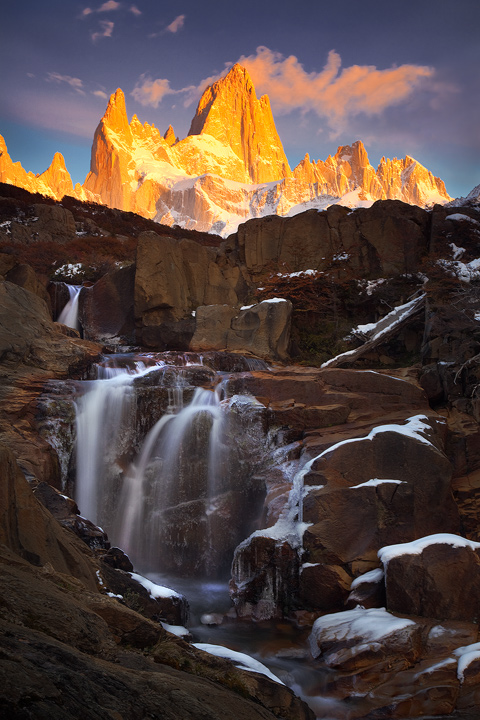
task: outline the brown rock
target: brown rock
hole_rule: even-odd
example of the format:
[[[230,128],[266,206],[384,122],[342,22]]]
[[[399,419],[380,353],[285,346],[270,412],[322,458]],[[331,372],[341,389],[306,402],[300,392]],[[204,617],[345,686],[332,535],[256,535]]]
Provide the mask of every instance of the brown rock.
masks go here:
[[[337,607],[341,607],[345,603],[351,582],[351,577],[339,566],[319,564],[306,564],[301,567],[299,582],[299,597],[302,607],[326,610]]]
[[[231,324],[232,319],[237,315],[238,310],[228,305],[210,305],[197,307],[195,319],[195,332],[190,343],[190,349],[196,351],[225,350],[227,347],[227,339]]]
[[[134,315],[134,297],[135,265],[130,266],[108,273],[95,283],[94,287],[82,289],[79,304],[79,319],[86,339],[102,342],[120,342],[124,344],[133,344],[135,324]]]
[[[408,543],[397,550],[404,549],[404,553],[390,557],[389,547],[382,550],[381,557],[384,561],[386,577],[387,608],[393,611],[443,620],[459,620],[469,622],[477,622],[480,615],[479,597],[480,593],[480,548],[472,547],[462,538],[451,535],[434,535],[429,538],[423,538],[415,543]]]
[[[17,465],[14,456],[6,446],[0,444],[0,463],[3,481],[0,485],[1,500],[0,505],[0,542],[19,555],[35,565],[44,565],[48,563],[58,572],[72,575],[81,580],[89,589],[96,589],[95,571],[87,559],[88,551],[86,546],[73,535],[67,534],[47,510],[35,498],[32,491]]]

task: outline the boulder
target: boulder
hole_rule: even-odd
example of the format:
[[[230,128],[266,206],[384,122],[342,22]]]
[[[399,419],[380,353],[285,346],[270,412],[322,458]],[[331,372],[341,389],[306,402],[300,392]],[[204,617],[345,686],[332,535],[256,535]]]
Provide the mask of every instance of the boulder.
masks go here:
[[[197,308],[195,333],[190,343],[190,349],[195,351],[210,350],[223,350],[252,355],[271,360],[285,360],[288,356],[288,347],[290,335],[290,326],[292,307],[289,300],[267,300],[258,304],[244,308],[239,311],[232,307],[225,305],[202,306]]]
[[[379,555],[385,569],[387,608],[392,611],[412,615],[435,618],[439,620],[457,620],[469,622],[478,622],[480,615],[480,543],[475,543],[455,535],[444,533],[423,537],[413,542],[381,548]]]
[[[426,528],[430,532],[458,532],[459,518],[450,487],[451,467],[443,452],[435,446],[435,438],[425,416],[411,419],[405,425],[395,424],[376,427],[368,436],[338,443],[325,451],[313,460],[304,480],[307,491],[303,504],[304,520],[311,523],[304,536],[304,546],[310,561],[350,565],[359,560],[375,561],[376,552],[382,547],[384,539],[397,538],[400,543],[423,536]]]
[[[210,305],[197,307],[195,318],[195,332],[190,343],[190,349],[194,351],[200,351],[225,350],[227,347],[227,339],[232,320],[238,313],[237,309],[228,305]]]

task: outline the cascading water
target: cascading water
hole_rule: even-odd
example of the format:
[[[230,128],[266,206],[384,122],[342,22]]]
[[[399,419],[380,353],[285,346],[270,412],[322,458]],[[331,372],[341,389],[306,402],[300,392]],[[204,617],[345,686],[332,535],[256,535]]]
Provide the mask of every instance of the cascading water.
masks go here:
[[[157,566],[156,557],[165,555],[164,548],[168,547],[172,552],[167,563],[165,557],[162,564],[172,570],[181,570],[185,562],[185,539],[175,540],[181,528],[191,534],[201,528],[196,538],[196,545],[206,545],[202,554],[204,568],[208,574],[210,564],[208,550],[214,554],[209,519],[209,508],[221,487],[221,474],[226,450],[222,438],[224,416],[217,391],[196,387],[191,403],[175,414],[167,414],[160,418],[146,437],[138,458],[131,466],[127,474],[119,502],[114,531],[120,545],[149,568]],[[179,515],[178,521],[171,522],[171,515]]]
[[[69,296],[69,300],[61,312],[57,320],[57,322],[61,323],[78,330],[79,329],[78,312],[79,299],[82,286],[67,285]]]
[[[77,465],[76,498],[82,514],[104,527],[113,543],[123,548],[140,570],[215,577],[228,574],[234,548],[252,527],[248,507],[261,493],[248,476],[248,463],[239,462],[239,450],[230,453],[228,440],[233,415],[229,404],[221,399],[224,391],[214,371],[200,366],[171,367],[161,359],[149,367],[139,363],[129,368],[100,368],[99,375],[102,379],[88,382],[88,391],[77,401]],[[195,387],[191,383],[205,385],[207,380],[211,387]]]

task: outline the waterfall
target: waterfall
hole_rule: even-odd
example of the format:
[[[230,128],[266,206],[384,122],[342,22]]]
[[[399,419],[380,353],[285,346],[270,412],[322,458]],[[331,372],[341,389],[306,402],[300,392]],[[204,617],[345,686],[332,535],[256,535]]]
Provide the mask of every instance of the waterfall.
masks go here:
[[[77,400],[76,500],[81,513],[104,528],[113,544],[122,547],[140,570],[180,574],[186,572],[199,576],[219,577],[228,573],[234,548],[250,532],[257,505],[263,497],[264,485],[254,474],[261,453],[262,435],[248,426],[248,408],[252,406],[255,424],[260,406],[243,397],[235,402],[222,399],[226,391],[222,375],[207,367],[184,362],[175,368],[171,363],[179,360],[165,355],[120,358],[121,367],[101,365],[98,369],[98,380],[81,383],[86,390]]]
[[[192,512],[192,507],[197,518],[194,522],[200,530],[196,539],[198,549],[203,543],[202,562],[205,570],[209,565],[208,553],[214,553],[211,523],[209,522],[217,495],[221,488],[222,465],[225,460],[225,446],[222,440],[224,415],[220,403],[219,392],[196,387],[191,403],[174,413],[166,414],[160,418],[147,435],[137,459],[133,462],[126,476],[116,514],[114,531],[120,545],[143,566],[155,567],[157,557],[162,555],[160,544],[173,548],[177,545],[168,516]],[[180,571],[184,558],[175,560],[175,550],[169,564]]]
[[[67,285],[69,296],[69,300],[61,312],[57,320],[57,322],[61,323],[78,330],[79,329],[78,314],[78,307],[80,292],[83,286]]]

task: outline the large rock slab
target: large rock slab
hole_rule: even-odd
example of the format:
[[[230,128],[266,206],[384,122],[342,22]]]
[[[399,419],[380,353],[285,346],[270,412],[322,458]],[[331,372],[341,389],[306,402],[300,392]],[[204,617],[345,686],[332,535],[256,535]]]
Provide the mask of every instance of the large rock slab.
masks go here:
[[[87,546],[72,534],[65,532],[53,517],[34,496],[30,487],[19,468],[11,451],[4,445],[0,443],[0,464],[2,481],[0,485],[0,543],[19,555],[34,565],[44,565],[48,563],[57,572],[73,575],[79,579],[90,589],[96,589],[95,571],[87,557],[89,553]]]
[[[36,403],[46,381],[53,378],[65,378],[69,376],[82,376],[93,361],[99,358],[101,347],[91,342],[66,336],[62,331],[62,327],[52,321],[45,302],[35,294],[10,282],[0,282],[0,372],[0,408],[0,438],[13,449],[20,465],[25,473],[54,484],[59,482],[59,471],[58,458],[51,447],[38,433]]]
[[[346,262],[348,268],[360,273],[365,277],[376,277],[388,274],[394,275],[417,271],[421,257],[427,252],[429,240],[429,217],[427,212],[417,207],[394,200],[377,202],[370,208],[356,210],[354,214],[347,208],[333,205],[322,213],[311,210],[287,219],[276,216],[251,220],[239,226],[237,234],[229,239],[231,244],[235,243],[249,271],[255,275],[265,273],[272,267],[288,267],[290,272],[310,269],[325,270],[341,255],[343,270]]]
[[[178,240],[172,237],[160,236],[152,231],[140,234],[137,251],[134,302],[137,331],[137,342],[160,349],[187,349],[195,328],[191,314],[200,305],[222,304],[239,305],[239,299],[235,290],[240,279],[225,267],[225,258],[220,263],[217,249],[203,246],[190,239]]]

